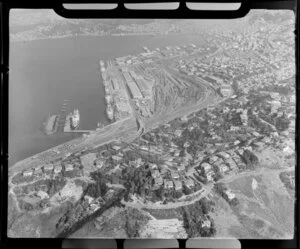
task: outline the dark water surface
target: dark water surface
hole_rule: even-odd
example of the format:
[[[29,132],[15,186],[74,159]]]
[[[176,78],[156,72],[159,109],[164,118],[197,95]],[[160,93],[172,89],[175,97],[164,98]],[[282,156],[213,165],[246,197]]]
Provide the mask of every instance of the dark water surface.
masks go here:
[[[43,120],[51,113],[59,113],[64,100],[69,98],[68,110],[78,108],[80,113],[80,129],[96,129],[97,122],[108,123],[105,113],[104,89],[100,75],[99,66],[99,60],[106,60],[130,54],[135,54],[143,51],[143,45],[151,48],[192,43],[201,45],[201,37],[197,36],[176,35],[160,36],[148,36],[85,37],[84,36],[68,38],[40,40],[25,42],[11,42],[10,48],[9,103],[9,165],[13,164],[18,161],[69,140],[78,135],[57,134],[47,137],[41,130]]]

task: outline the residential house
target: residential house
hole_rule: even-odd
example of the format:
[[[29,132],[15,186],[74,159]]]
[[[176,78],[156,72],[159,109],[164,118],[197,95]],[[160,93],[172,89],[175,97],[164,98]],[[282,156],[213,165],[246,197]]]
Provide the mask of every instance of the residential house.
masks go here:
[[[230,165],[228,166],[232,169],[236,169],[237,167],[236,162],[231,158],[227,159],[226,162]]]
[[[206,175],[207,181],[210,181],[208,182],[213,181],[214,172],[211,170],[207,172]]]
[[[210,220],[206,218],[206,219],[201,220],[201,227],[204,228],[210,228],[211,226],[211,221]]]
[[[60,165],[56,165],[54,168],[54,173],[58,174],[59,173],[62,171],[62,166]]]
[[[33,172],[32,170],[26,170],[23,172],[23,176],[28,177],[32,176]]]
[[[167,189],[172,189],[173,187],[173,182],[169,180],[166,180],[165,178],[164,183],[164,188]]]
[[[181,152],[177,150],[177,151],[174,152],[174,156],[177,157],[179,157],[180,153]]]
[[[114,190],[113,189],[109,189],[106,193],[104,197],[104,201],[105,199],[106,201],[112,198],[114,194]]]
[[[99,209],[100,208],[99,204],[94,204],[93,202],[90,206],[90,208],[93,212]]]
[[[39,190],[36,195],[42,199],[48,199],[49,197],[49,195],[44,191]]]
[[[178,172],[172,171],[171,170],[171,175],[172,179],[179,179],[179,175]]]
[[[105,160],[103,159],[98,159],[94,162],[96,163],[96,167],[99,169],[103,167]]]
[[[156,169],[157,170],[153,170],[152,169],[151,174],[154,179],[160,177],[161,176],[159,171]]]
[[[136,167],[140,167],[142,164],[142,160],[143,159],[139,158],[133,161]]]
[[[115,145],[113,145],[112,148],[114,150],[120,150],[121,148],[121,146]]]
[[[219,168],[220,172],[223,173],[227,172],[229,170],[228,166],[224,165],[226,164],[221,164]]]
[[[190,179],[186,179],[185,178],[184,183],[187,188],[193,188],[194,186],[194,182]]]
[[[122,157],[121,157],[117,155],[113,155],[112,158],[114,161],[118,162],[122,160]]]
[[[216,162],[219,158],[220,157],[218,157],[214,155],[215,156],[213,156],[209,158],[209,162],[212,164]]]
[[[96,153],[90,153],[85,155],[84,155],[80,157],[81,162],[82,166],[86,168],[90,168],[94,166],[94,163],[97,158]]]
[[[180,164],[177,169],[178,169],[179,173],[180,172],[186,171],[184,170],[186,169],[184,164]]]
[[[53,164],[47,164],[43,166],[44,171],[47,172],[52,171],[54,167]]]
[[[182,190],[182,182],[177,180],[175,181],[174,182],[175,190],[178,191]]]
[[[181,130],[176,130],[174,133],[174,135],[178,137],[181,136],[182,132]]]
[[[41,167],[36,167],[34,171],[34,174],[37,175],[42,173],[42,171]]]
[[[85,194],[84,199],[89,205],[94,201],[94,198],[88,195],[86,195]]]
[[[230,157],[231,156],[227,153],[223,151],[222,151],[218,153],[218,155],[225,159],[229,159]]]
[[[212,166],[208,163],[205,162],[201,164],[202,169],[203,167],[204,172],[207,172],[212,169]]]
[[[74,168],[72,164],[66,164],[65,167],[65,171],[68,172],[73,170]]]
[[[163,183],[163,178],[160,176],[155,178],[154,188],[159,188]]]
[[[231,190],[227,190],[223,193],[225,193],[229,201],[230,201],[235,198],[235,194],[230,191]]]

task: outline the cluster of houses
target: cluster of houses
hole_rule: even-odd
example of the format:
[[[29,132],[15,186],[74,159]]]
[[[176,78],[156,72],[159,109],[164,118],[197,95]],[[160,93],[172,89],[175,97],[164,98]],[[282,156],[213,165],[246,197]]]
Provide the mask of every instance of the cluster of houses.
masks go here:
[[[236,172],[241,164],[245,164],[242,162],[241,157],[234,151],[231,150],[227,152],[222,151],[216,154],[211,156],[206,160],[205,161],[200,163],[199,166],[195,167],[196,172],[201,176],[206,178],[205,179],[209,182],[213,182],[214,181],[214,177],[218,171],[221,175],[223,175],[230,172]]]
[[[94,212],[100,208],[103,204],[114,196],[115,191],[113,189],[109,189],[103,197],[100,197],[94,198],[88,195],[86,195],[82,198],[84,198],[84,201],[87,206],[88,210]]]
[[[46,174],[55,173],[53,174],[58,174],[62,172],[63,170],[66,172],[72,171],[74,170],[74,166],[71,164],[65,164],[63,167],[60,162],[58,162],[53,164],[51,163],[45,164],[45,165],[33,168],[23,171],[22,175],[25,177],[38,176],[44,173]]]

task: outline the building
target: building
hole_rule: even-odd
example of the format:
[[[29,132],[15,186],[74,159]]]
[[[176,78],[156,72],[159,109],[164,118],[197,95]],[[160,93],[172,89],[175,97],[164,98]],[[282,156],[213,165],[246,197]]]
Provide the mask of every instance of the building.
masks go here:
[[[230,165],[228,166],[232,169],[236,169],[237,167],[236,163],[235,162],[232,158],[227,159],[226,162]]]
[[[23,176],[28,177],[32,176],[33,172],[32,170],[26,170],[23,172]]]
[[[172,179],[179,179],[179,175],[178,172],[172,171],[171,170],[171,175]]]
[[[187,188],[191,188],[194,187],[194,182],[190,179],[186,179],[185,178],[184,183]]]
[[[221,94],[225,97],[227,97],[231,94],[232,90],[230,86],[228,85],[222,85],[220,89]]]
[[[223,152],[220,152],[217,154],[225,159],[229,159],[230,157],[230,155],[225,152],[221,151]]]
[[[210,171],[206,173],[207,182],[208,181],[213,181],[214,172],[211,170]]]
[[[37,175],[42,173],[42,171],[41,167],[36,167],[34,171],[34,174]]]
[[[202,169],[203,167],[204,172],[209,172],[207,171],[211,170],[212,166],[209,164],[205,162],[201,164]]]
[[[296,151],[291,148],[292,147],[287,146],[283,148],[283,152],[287,155],[288,155],[288,156],[293,154],[293,153]]]
[[[98,159],[94,162],[96,163],[96,167],[99,169],[103,167],[104,163],[104,160],[102,159]]]
[[[94,166],[94,163],[97,158],[96,153],[91,153],[84,155],[80,157],[81,163],[83,167],[89,168]]]
[[[36,195],[42,199],[48,199],[49,197],[49,196],[46,192],[39,190]]]
[[[178,137],[181,136],[182,132],[181,130],[176,130],[174,133],[174,135]]]
[[[218,157],[214,155],[215,156],[213,156],[209,158],[209,162],[213,164],[214,163],[220,158]]]
[[[159,177],[156,177],[155,180],[154,187],[156,188],[160,187],[163,183],[163,179],[160,175]]]
[[[86,195],[85,194],[84,199],[88,204],[91,204],[93,202],[94,198],[88,195]]]
[[[110,199],[114,196],[114,190],[113,189],[109,189],[106,193],[104,197],[104,201],[105,199],[106,201]]]
[[[117,155],[113,155],[112,158],[114,161],[118,162],[122,160],[122,157],[121,157]]]
[[[99,209],[101,207],[97,204],[92,203],[90,206],[90,209],[93,211],[95,211]]]
[[[142,159],[140,158],[137,159],[132,162],[134,163],[136,167],[140,167],[142,164]]]
[[[141,94],[140,90],[129,74],[128,72],[123,72],[123,75],[129,88],[131,94],[133,98],[138,98],[136,99],[143,98],[142,94]]]
[[[182,182],[177,180],[175,181],[174,182],[175,190],[178,191],[182,190]]]
[[[74,168],[72,164],[66,164],[65,167],[65,171],[68,172],[73,170]]]
[[[43,166],[44,171],[47,172],[52,171],[54,167],[54,165],[52,164],[47,164]]]
[[[149,167],[153,170],[158,169],[158,168],[157,164],[151,163],[149,163]]]
[[[228,166],[227,166],[224,164],[222,164],[222,166],[221,164],[219,168],[221,173],[224,173],[228,171],[229,170]]]
[[[230,191],[231,190],[226,190],[225,193],[228,199],[228,200],[232,201],[231,200],[235,198],[235,194]]]
[[[151,170],[151,174],[154,179],[157,178],[159,178],[161,176],[158,170],[157,169],[152,171]]]
[[[208,219],[205,219],[201,220],[201,227],[204,228],[210,228],[211,226],[211,221]]]
[[[180,164],[178,167],[178,171],[181,172],[185,171],[185,165],[184,164]]]
[[[115,145],[113,145],[112,148],[114,150],[120,150],[121,148],[121,146]]]
[[[164,188],[167,189],[172,189],[173,187],[173,182],[168,180],[164,180]]]
[[[54,167],[54,173],[58,174],[59,173],[62,171],[62,166],[60,165],[58,165]]]

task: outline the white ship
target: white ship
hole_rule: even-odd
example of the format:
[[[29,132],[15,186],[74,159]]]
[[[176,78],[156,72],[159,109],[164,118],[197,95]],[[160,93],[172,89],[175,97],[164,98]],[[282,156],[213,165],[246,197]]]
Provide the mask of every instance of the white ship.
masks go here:
[[[113,118],[113,113],[114,115],[113,111],[113,107],[112,109],[111,105],[108,105],[106,109],[106,112],[109,119],[112,120]]]
[[[66,117],[64,128],[64,132],[66,132],[77,129],[79,125],[80,117],[79,110],[77,109],[76,108],[73,112],[69,113]]]
[[[80,116],[79,111],[78,109],[75,109],[72,116],[72,120],[71,124],[73,129],[74,129],[78,128],[80,120]]]

